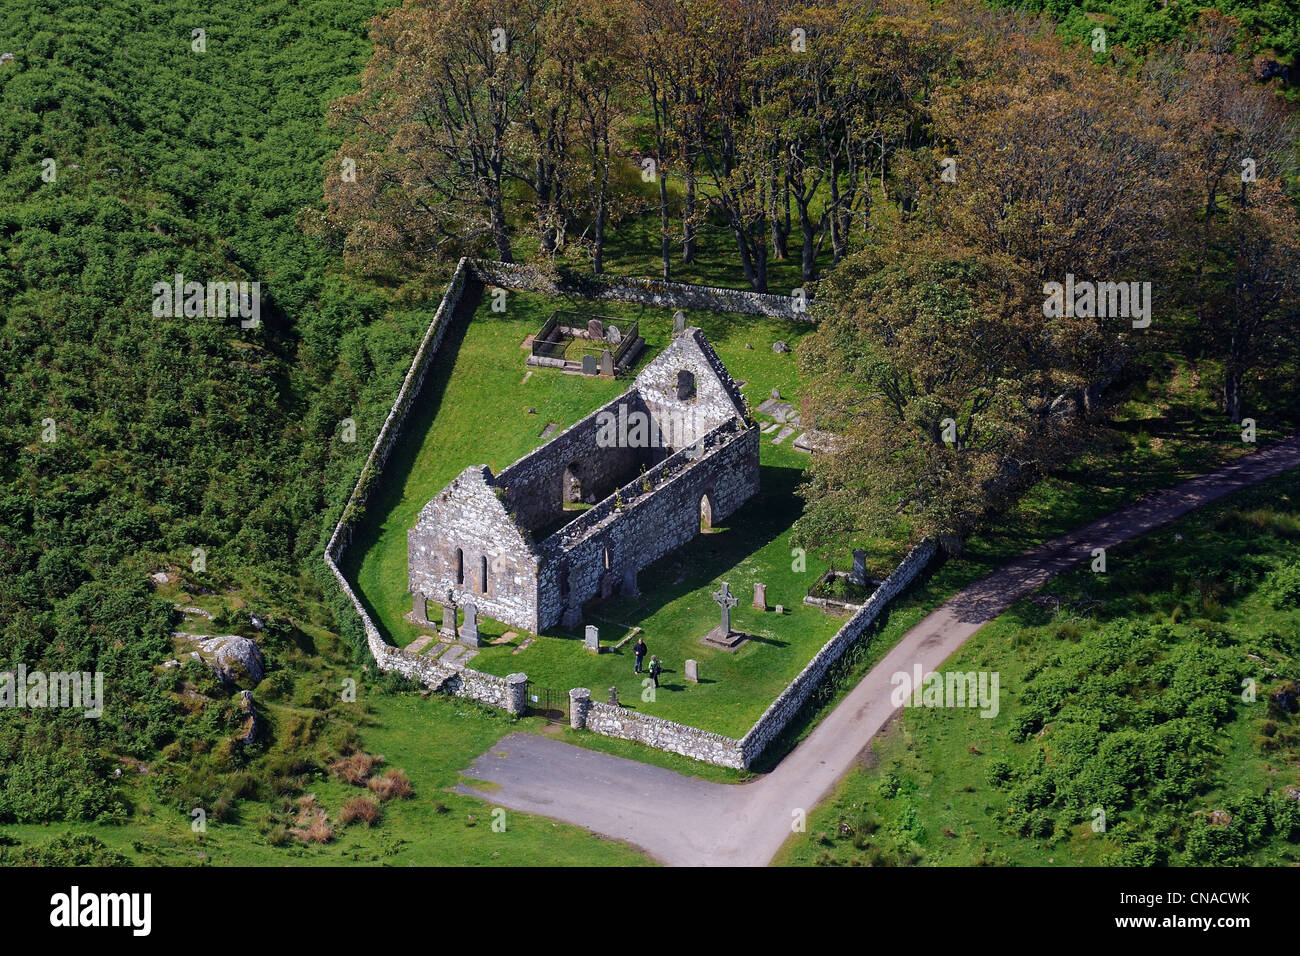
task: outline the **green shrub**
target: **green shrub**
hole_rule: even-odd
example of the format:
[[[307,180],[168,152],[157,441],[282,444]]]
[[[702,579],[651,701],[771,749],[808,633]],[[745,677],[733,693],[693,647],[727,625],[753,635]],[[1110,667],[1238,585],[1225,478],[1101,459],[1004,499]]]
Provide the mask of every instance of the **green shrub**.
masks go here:
[[[1278,568],[1268,575],[1262,587],[1263,594],[1269,598],[1274,609],[1300,608],[1300,562],[1291,562]]]

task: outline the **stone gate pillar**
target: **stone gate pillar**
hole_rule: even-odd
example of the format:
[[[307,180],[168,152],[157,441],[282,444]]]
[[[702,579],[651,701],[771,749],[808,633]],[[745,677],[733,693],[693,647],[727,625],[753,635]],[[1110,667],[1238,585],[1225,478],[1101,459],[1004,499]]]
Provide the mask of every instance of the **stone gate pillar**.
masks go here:
[[[525,673],[514,673],[506,676],[507,688],[506,710],[510,713],[519,716],[524,714],[527,706],[527,678]]]
[[[589,688],[572,688],[569,693],[571,702],[570,711],[570,724],[573,729],[585,729],[587,718],[591,703]]]

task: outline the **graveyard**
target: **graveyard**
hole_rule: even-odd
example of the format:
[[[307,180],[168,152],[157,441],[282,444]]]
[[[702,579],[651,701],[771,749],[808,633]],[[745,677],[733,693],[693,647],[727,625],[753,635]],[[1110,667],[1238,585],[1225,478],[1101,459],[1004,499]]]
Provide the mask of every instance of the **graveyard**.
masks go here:
[[[360,565],[347,570],[385,637],[400,647],[493,674],[527,673],[534,693],[549,691],[552,699],[566,699],[570,687],[588,687],[595,699],[606,700],[614,687],[622,706],[723,734],[742,734],[843,623],[846,614],[829,613],[802,600],[832,564],[845,571],[852,560],[850,542],[834,555],[794,553],[787,535],[802,506],[796,491],[810,457],[796,448],[799,378],[791,348],[811,328],[802,322],[692,310],[688,323],[699,327],[738,385],[760,429],[759,491],[735,513],[640,572],[636,597],[616,592],[589,604],[581,623],[559,623],[536,634],[477,614],[478,647],[469,648],[437,629],[443,610],[431,597],[427,614],[433,625],[414,620],[407,578],[407,536],[425,504],[468,466],[487,465],[495,474],[623,392],[636,374],[673,341],[673,310],[606,302],[590,303],[512,291],[498,313],[490,296],[466,297],[432,368],[424,397],[376,491],[358,533]],[[597,315],[637,331],[645,346],[619,378],[575,374],[529,363],[532,341],[560,309],[567,315]],[[632,647],[639,635],[664,668],[652,701],[634,667]],[[736,602],[729,610],[730,630],[745,636],[740,642],[704,641],[721,623],[722,609],[714,596],[725,584]],[[868,552],[873,573],[884,573],[898,556],[886,550]],[[697,680],[687,680],[687,660],[694,661]],[[756,584],[761,586],[762,607],[756,606]]]

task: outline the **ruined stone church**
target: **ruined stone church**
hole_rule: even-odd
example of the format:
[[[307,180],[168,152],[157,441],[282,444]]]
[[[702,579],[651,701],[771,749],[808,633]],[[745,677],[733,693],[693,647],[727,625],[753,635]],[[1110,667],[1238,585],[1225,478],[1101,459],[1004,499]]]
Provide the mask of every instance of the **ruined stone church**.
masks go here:
[[[699,328],[687,328],[636,376],[629,390],[495,475],[484,465],[468,467],[423,508],[408,536],[409,585],[417,619],[426,620],[429,601],[475,605],[479,614],[537,634],[555,625],[578,626],[586,602],[618,593],[636,595],[639,572],[659,558],[684,545],[713,523],[727,518],[759,490],[759,426],[752,421],[738,387]]]

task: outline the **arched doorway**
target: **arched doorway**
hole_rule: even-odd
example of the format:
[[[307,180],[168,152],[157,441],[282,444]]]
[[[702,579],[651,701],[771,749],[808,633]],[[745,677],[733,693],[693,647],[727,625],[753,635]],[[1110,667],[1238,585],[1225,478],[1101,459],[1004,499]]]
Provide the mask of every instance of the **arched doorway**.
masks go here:
[[[582,482],[578,462],[572,462],[565,468],[562,479],[562,500],[564,504],[582,503],[583,497]]]

